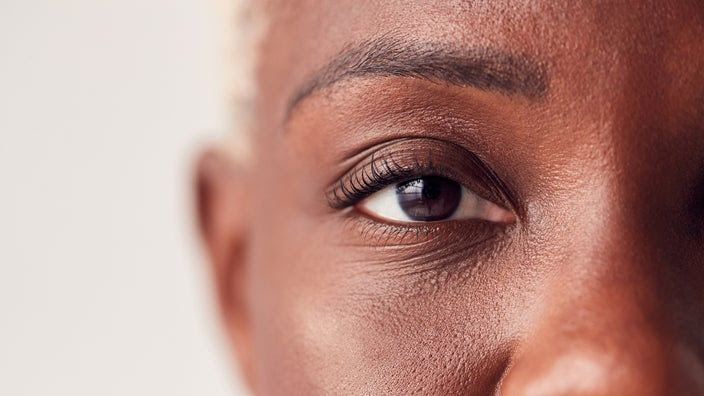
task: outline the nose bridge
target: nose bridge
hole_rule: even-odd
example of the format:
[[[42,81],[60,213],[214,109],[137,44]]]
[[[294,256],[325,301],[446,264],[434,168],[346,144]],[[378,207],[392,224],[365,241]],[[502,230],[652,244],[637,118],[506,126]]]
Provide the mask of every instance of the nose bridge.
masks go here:
[[[655,296],[645,294],[637,287],[618,281],[598,286],[584,285],[565,292],[558,282],[553,284],[542,313],[518,344],[500,387],[500,395],[669,395],[704,394],[703,367],[695,355],[683,344],[671,336],[665,325],[667,321]],[[564,287],[572,286],[565,282]]]
[[[632,327],[631,332],[642,331],[659,332],[667,312],[667,298],[661,294],[668,292],[662,287],[663,280],[667,279],[667,264],[663,262],[660,245],[664,240],[650,238],[652,233],[643,227],[648,207],[652,207],[647,198],[625,204],[622,196],[629,197],[637,194],[624,190],[617,179],[602,183],[607,186],[593,188],[594,196],[585,198],[585,202],[578,203],[579,207],[590,208],[594,211],[592,215],[581,213],[571,218],[573,229],[580,231],[555,250],[554,256],[544,258],[553,263],[546,263],[552,270],[541,286],[539,319],[534,322],[555,321],[564,324],[560,328],[585,335],[591,334],[603,341],[615,336],[614,327]]]
[[[581,247],[577,246],[571,256],[548,281],[544,300],[549,313],[563,323],[572,323],[571,329],[587,329],[589,334],[599,335],[600,339],[615,337],[614,328],[629,327],[631,332],[659,332],[667,313],[667,299],[661,284],[667,270],[657,254],[659,249],[644,238],[632,222],[621,221],[614,215],[610,221],[602,225],[598,235],[583,238]]]
[[[553,208],[560,208],[559,217],[548,220],[561,223],[551,237],[541,238],[540,256],[549,272],[540,282],[529,307],[524,332],[517,338],[511,360],[500,386],[501,395],[704,395],[704,370],[701,359],[691,347],[697,343],[676,328],[687,320],[672,313],[692,310],[675,305],[681,299],[686,282],[677,282],[690,275],[692,249],[681,233],[690,216],[687,210],[692,181],[700,168],[700,156],[692,155],[691,147],[703,147],[701,129],[690,128],[681,123],[685,116],[673,113],[677,103],[692,95],[688,90],[674,90],[662,57],[639,58],[640,52],[629,52],[618,55],[636,57],[622,65],[646,65],[640,69],[627,67],[612,78],[629,80],[628,84],[612,84],[625,90],[609,100],[593,106],[597,110],[584,117],[597,117],[599,128],[583,147],[575,145],[575,163],[597,163],[591,156],[595,148],[600,153],[598,166],[573,166],[577,186],[558,198]],[[653,78],[653,70],[662,70],[658,78]]]
[[[547,342],[541,348],[552,349],[554,353],[569,355],[575,353],[584,353],[580,359],[588,361],[599,359],[599,366],[624,365],[633,356],[651,352],[669,342],[664,325],[667,321],[667,310],[663,299],[658,295],[657,274],[647,269],[650,265],[639,261],[635,255],[618,253],[582,258],[591,264],[583,267],[577,274],[566,272],[558,273],[546,286],[541,312],[536,316],[532,332],[539,343]]]
[[[668,328],[669,318],[668,299],[660,284],[665,270],[657,255],[657,247],[647,246],[626,221],[620,221],[615,215],[607,224],[601,224],[599,237],[585,237],[581,246],[576,240],[570,250],[574,253],[557,265],[550,278],[541,285],[538,308],[525,334],[519,342],[501,388],[501,395],[621,394],[627,395],[704,394],[701,382],[703,372]]]

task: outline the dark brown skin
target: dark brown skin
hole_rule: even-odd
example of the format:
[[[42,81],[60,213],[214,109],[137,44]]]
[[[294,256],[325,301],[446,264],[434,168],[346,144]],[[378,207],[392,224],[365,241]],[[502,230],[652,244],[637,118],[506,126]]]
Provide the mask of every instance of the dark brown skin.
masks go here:
[[[704,4],[700,1],[426,1],[311,0],[276,2],[270,7],[271,28],[262,46],[253,162],[239,165],[222,153],[204,154],[198,169],[199,208],[202,227],[214,267],[225,323],[254,394],[539,395],[704,395]],[[414,223],[384,219],[360,202],[341,202],[336,197],[370,171],[351,179],[345,175],[368,166],[371,154],[398,162],[407,180],[437,174],[496,204],[507,216],[500,221],[463,218]],[[337,55],[373,43],[394,52],[374,58],[386,63],[373,70],[356,67]],[[469,77],[438,72],[448,60],[452,69],[466,62],[480,71]],[[425,65],[424,74],[381,72],[391,66],[417,71]]]

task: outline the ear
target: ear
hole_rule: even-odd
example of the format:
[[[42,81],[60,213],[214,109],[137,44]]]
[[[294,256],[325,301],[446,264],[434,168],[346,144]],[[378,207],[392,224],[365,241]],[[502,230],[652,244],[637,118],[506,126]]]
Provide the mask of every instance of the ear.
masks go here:
[[[246,240],[248,225],[247,176],[244,168],[236,165],[226,153],[209,150],[201,154],[197,162],[195,180],[197,213],[200,231],[207,248],[222,319],[225,325],[229,339],[237,357],[246,381],[252,386],[252,356],[248,306],[246,299],[246,278],[245,274]]]

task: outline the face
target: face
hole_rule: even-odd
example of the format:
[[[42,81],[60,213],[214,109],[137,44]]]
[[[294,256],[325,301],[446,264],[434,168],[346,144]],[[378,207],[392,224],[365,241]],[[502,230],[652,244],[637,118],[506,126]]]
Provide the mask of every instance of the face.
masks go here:
[[[221,154],[205,155],[198,171],[201,222],[214,266],[224,319],[249,382],[256,394],[477,394],[528,395],[589,394],[649,395],[704,394],[704,68],[704,4],[698,1],[443,1],[304,0],[273,3],[269,9],[270,27],[262,48],[252,162],[234,166]]]

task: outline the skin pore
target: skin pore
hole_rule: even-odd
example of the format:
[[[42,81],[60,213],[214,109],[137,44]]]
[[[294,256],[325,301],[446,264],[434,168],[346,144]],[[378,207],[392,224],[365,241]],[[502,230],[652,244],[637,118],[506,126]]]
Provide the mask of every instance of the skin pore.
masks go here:
[[[213,267],[225,324],[246,378],[255,394],[592,395],[704,395],[704,65],[704,4],[699,1],[556,1],[299,0],[268,3],[269,29],[262,44],[251,161],[242,164],[215,150],[204,155],[197,168],[199,217]]]

